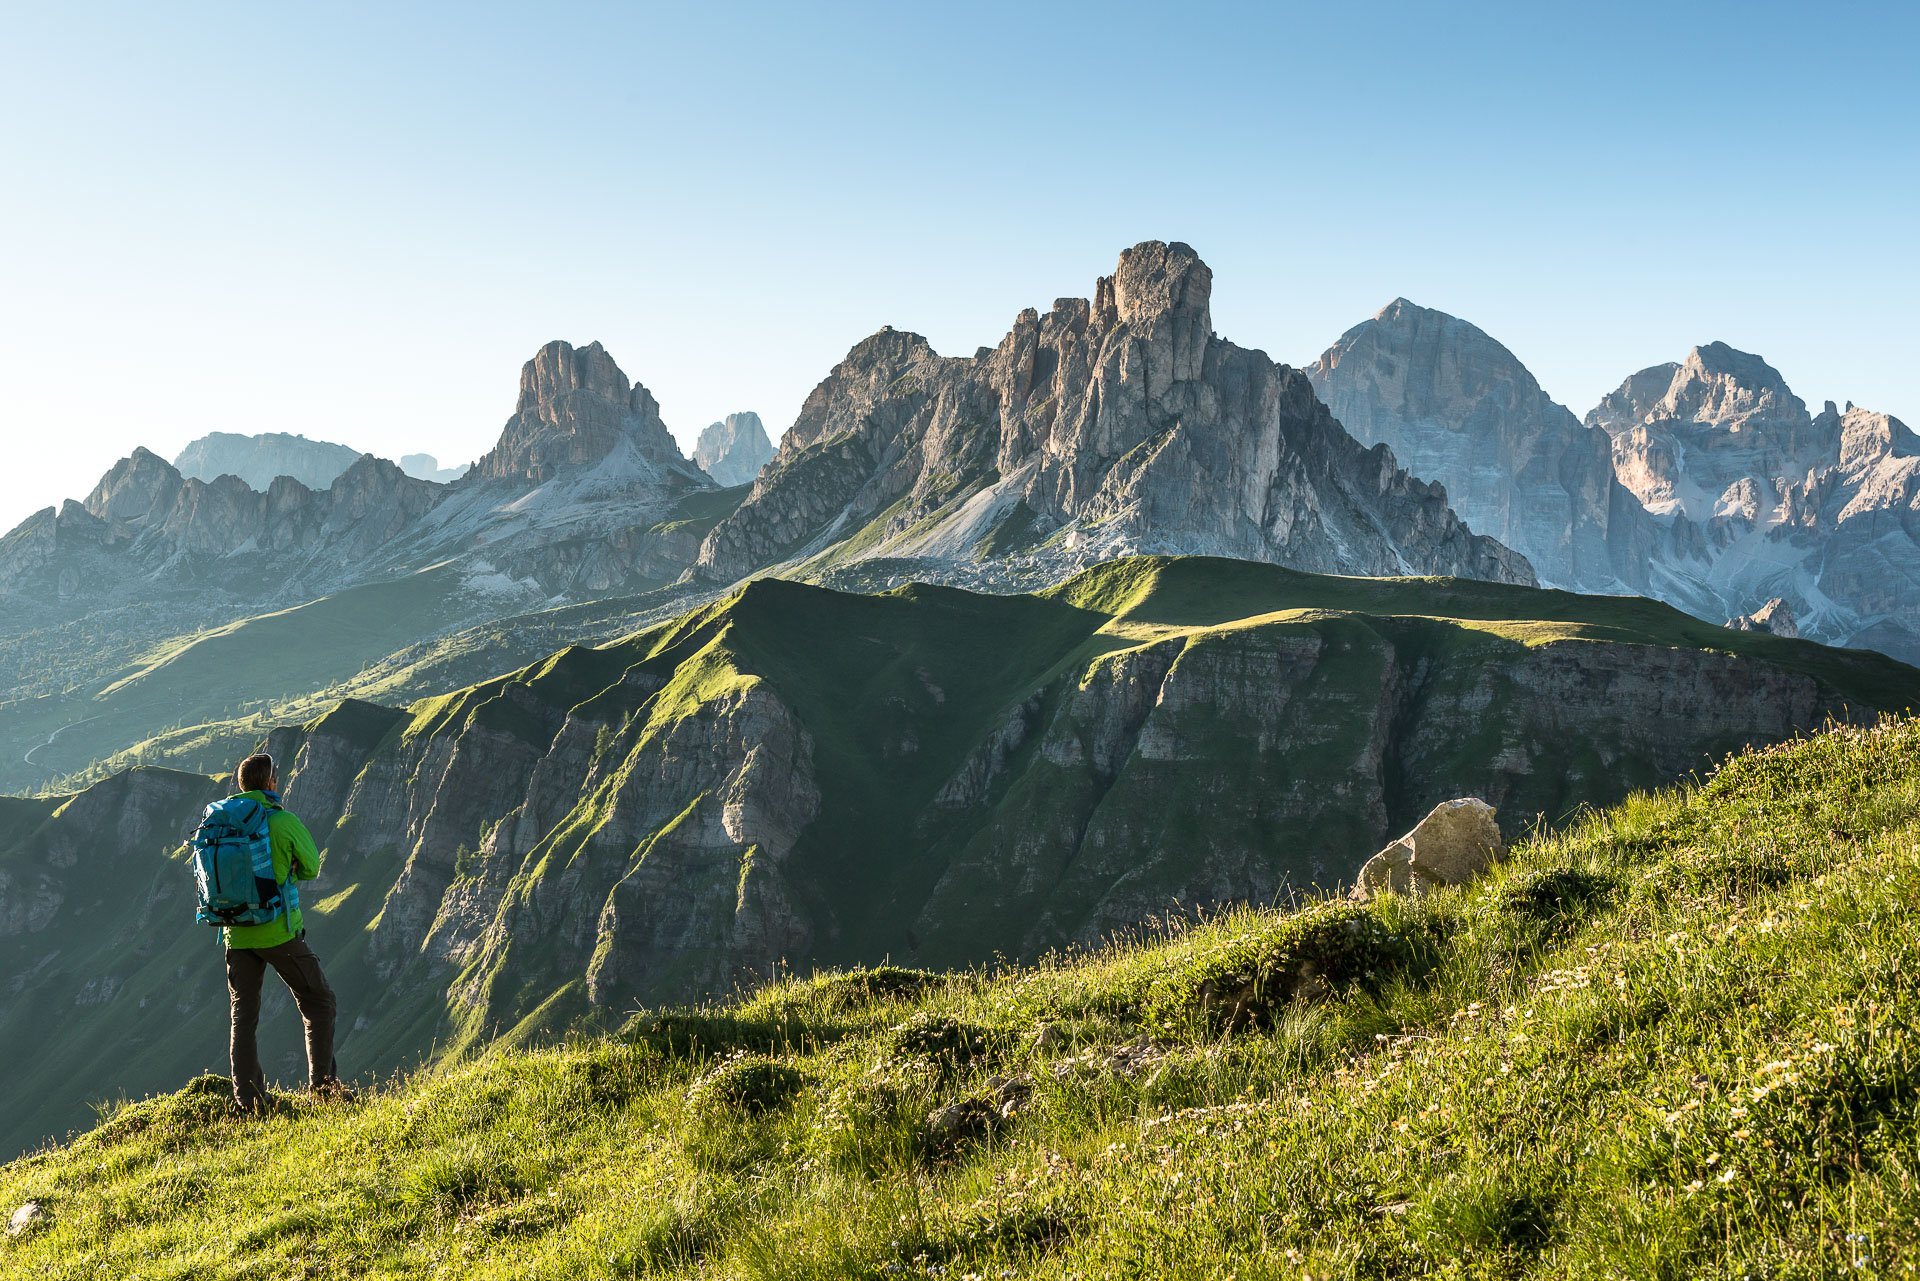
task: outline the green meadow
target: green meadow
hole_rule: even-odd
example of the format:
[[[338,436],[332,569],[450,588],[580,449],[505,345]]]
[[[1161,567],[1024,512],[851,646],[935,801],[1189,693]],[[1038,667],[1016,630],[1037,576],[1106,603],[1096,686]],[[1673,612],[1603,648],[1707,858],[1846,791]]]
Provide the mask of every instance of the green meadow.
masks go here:
[[[1507,862],[1472,887],[1357,907],[1339,901],[1155,922],[1101,949],[946,974],[887,967],[798,976],[711,1006],[638,1010],[615,1036],[487,1052],[468,1062],[386,1079],[347,1104],[290,1096],[266,1118],[234,1116],[217,1077],[103,1111],[94,1131],[0,1168],[0,1211],[40,1199],[45,1224],[0,1245],[0,1270],[21,1277],[1173,1277],[1790,1277],[1911,1275],[1920,1265],[1920,721],[1883,720],[1732,759],[1705,781],[1629,800],[1515,845]]]

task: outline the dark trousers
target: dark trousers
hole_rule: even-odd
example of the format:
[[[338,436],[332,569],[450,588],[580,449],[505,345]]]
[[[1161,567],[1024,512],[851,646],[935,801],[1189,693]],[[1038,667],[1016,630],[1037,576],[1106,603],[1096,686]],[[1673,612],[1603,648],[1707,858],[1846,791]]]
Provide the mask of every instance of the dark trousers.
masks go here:
[[[304,1023],[310,1085],[316,1086],[338,1079],[334,1051],[336,1000],[316,956],[305,941],[305,930],[291,941],[271,948],[228,948],[225,957],[230,999],[230,1060],[235,1097],[241,1108],[254,1109],[265,1103],[267,1096],[256,1040],[263,977],[270,965],[291,991]]]

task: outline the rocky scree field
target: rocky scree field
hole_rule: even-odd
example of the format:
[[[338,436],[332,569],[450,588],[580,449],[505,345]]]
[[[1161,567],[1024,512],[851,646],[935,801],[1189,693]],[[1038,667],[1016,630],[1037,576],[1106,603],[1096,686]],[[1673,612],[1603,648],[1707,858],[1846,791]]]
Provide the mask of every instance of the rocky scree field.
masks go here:
[[[0,1167],[0,1210],[35,1205],[0,1249],[8,1273],[45,1277],[889,1277],[1288,1276],[1791,1277],[1911,1275],[1920,1262],[1920,917],[1920,722],[1888,719],[1734,758],[1702,784],[1634,796],[1559,833],[1525,839],[1479,883],[1426,896],[1163,920],[1097,950],[1053,953],[1034,965],[944,973],[880,966],[781,980],[725,1004],[641,1010],[617,1034],[394,1077],[347,1105],[293,1098],[264,1120],[231,1113],[221,1078],[104,1110],[93,1132]]]

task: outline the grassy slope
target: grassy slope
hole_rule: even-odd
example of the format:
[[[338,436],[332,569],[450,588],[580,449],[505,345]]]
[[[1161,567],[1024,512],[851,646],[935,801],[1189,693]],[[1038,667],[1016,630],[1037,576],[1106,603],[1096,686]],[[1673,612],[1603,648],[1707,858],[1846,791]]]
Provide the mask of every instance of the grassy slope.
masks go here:
[[[501,1054],[440,1074],[396,1079],[353,1106],[299,1103],[267,1121],[226,1116],[214,1083],[122,1108],[95,1134],[0,1169],[0,1208],[43,1197],[54,1218],[45,1232],[0,1246],[0,1264],[19,1276],[617,1276],[1754,1276],[1907,1275],[1920,1265],[1920,983],[1920,723],[1841,731],[1738,760],[1701,787],[1636,798],[1561,835],[1528,843],[1483,883],[1421,901],[1233,915],[1030,969],[926,978],[877,971],[782,983],[724,1009],[643,1014],[619,1038]],[[942,1137],[927,1114],[1010,1079],[1025,1093],[1006,1123]],[[1237,1027],[1193,998],[1203,979],[1265,975],[1255,1021]],[[1303,955],[1335,981],[1282,997]]]
[[[181,850],[159,840],[150,848],[127,847],[109,834],[74,851],[86,873],[58,916],[38,930],[0,935],[0,974],[19,980],[13,991],[0,988],[0,1053],[13,1103],[0,1118],[0,1150],[18,1150],[42,1137],[88,1123],[89,1113],[72,1102],[72,1080],[115,1079],[127,1093],[144,1093],[225,1063],[227,1012],[221,946],[214,930],[192,924],[192,882]],[[370,859],[321,883],[304,908],[335,985],[346,990],[379,990],[366,964],[366,930],[399,866]],[[74,844],[75,833],[56,834],[59,800],[20,801],[0,798],[0,875],[10,875],[26,900],[53,847]],[[296,1020],[279,984],[268,983],[261,1043],[263,1061],[274,1071],[305,1063]],[[122,780],[140,780],[145,790],[175,793],[185,814],[223,791],[218,780],[164,770],[143,770]],[[398,997],[390,994],[385,1013],[392,1015]]]
[[[1365,636],[1416,628],[1430,646],[1508,645],[1594,632],[1645,643],[1704,643],[1801,667],[1860,699],[1888,705],[1913,688],[1911,671],[1882,658],[1704,626],[1660,605],[1440,580],[1333,580],[1240,562],[1134,560],[1105,566],[1041,597],[989,597],[916,586],[878,597],[845,596],[773,580],[603,651],[573,650],[517,674],[563,707],[599,697],[637,697],[618,675],[636,662],[673,681],[645,711],[658,725],[698,711],[706,697],[741,680],[766,679],[797,709],[817,741],[823,812],[795,857],[793,880],[812,889],[811,910],[840,929],[819,947],[826,964],[906,954],[900,939],[933,884],[961,851],[937,830],[915,827],[933,794],[1005,709],[1100,657],[1164,641],[1203,647],[1226,630],[1312,628]],[[378,1025],[355,1033],[352,1056],[360,1062],[413,1062],[452,1036],[478,1037],[489,1028],[448,1028],[443,1000],[393,992],[372,973],[365,933],[398,869],[401,851],[385,848],[352,865],[335,861],[318,891],[333,948],[326,959],[336,986],[363,1007],[383,993]],[[149,1002],[139,1018],[168,1020],[137,1033],[148,1042],[128,1088],[152,1089],[220,1059],[218,951],[195,933],[154,964],[139,966],[110,933],[87,932],[62,960],[62,970],[158,985],[126,996]],[[526,1037],[551,1031],[583,1011],[577,973],[545,975],[538,965],[539,940],[515,940],[515,974],[523,981],[503,1025]],[[184,875],[170,862],[148,875],[109,878],[99,920],[183,920]],[[1013,950],[1038,907],[953,917],[946,932],[967,946],[926,950],[943,963]],[[1166,791],[1179,781],[1147,777],[1098,803],[1134,807],[1177,864],[1187,819]],[[473,717],[512,717],[494,682],[414,705],[404,731],[416,737]],[[129,1034],[117,1021],[98,1020],[38,1066],[50,1081],[112,1059]],[[1000,824],[1013,829],[1071,801],[1039,779],[993,799]],[[558,876],[594,821],[591,798],[533,863]],[[15,1106],[1,1135],[10,1143],[75,1125],[83,1117]],[[1367,843],[1338,827],[1338,810],[1316,840],[1357,860]],[[28,868],[34,848],[1,829],[0,846]],[[294,1049],[283,1017],[268,1050],[279,1061]],[[1228,757],[1191,767],[1228,776],[1248,763]],[[889,750],[910,725],[922,740],[913,754]],[[20,939],[21,957],[46,951],[46,935]],[[20,1010],[4,1024],[10,1036],[37,1025]],[[1062,881],[1046,891],[1063,904],[1079,891]],[[1565,780],[1544,770],[1542,796]],[[1320,765],[1336,765],[1350,754],[1327,752]],[[15,818],[0,808],[0,829]]]
[[[346,696],[399,702],[470,683],[572,642],[612,638],[685,598],[662,584],[635,584],[652,590],[466,625],[487,611],[463,586],[464,568],[447,563],[391,580],[363,584],[295,607],[250,617],[208,631],[172,636],[128,658],[106,643],[90,648],[70,666],[71,696],[18,701],[0,709],[0,785],[23,786],[63,773],[69,786],[139,762],[209,770],[255,741],[272,725],[301,721]],[[656,532],[672,529],[703,534],[740,503],[748,487],[688,494]],[[20,758],[57,732],[59,737],[25,764]]]
[[[822,806],[795,855],[795,882],[832,888],[815,909],[840,925],[821,950],[828,962],[910,952],[906,926],[974,828],[946,837],[923,821],[936,792],[1008,710],[1069,674],[1139,646],[1167,642],[1202,647],[1228,630],[1313,630],[1352,650],[1352,659],[1323,669],[1322,683],[1346,682],[1373,698],[1386,638],[1405,662],[1427,655],[1452,661],[1456,677],[1504,647],[1583,639],[1707,649],[1753,657],[1821,679],[1864,708],[1912,708],[1920,690],[1914,671],[1883,656],[1713,627],[1653,601],[1541,591],[1468,580],[1339,578],[1299,573],[1271,565],[1209,558],[1135,558],[1102,565],[1036,597],[992,597],[917,585],[874,596],[844,596],[773,581],[757,583],[733,605],[723,645],[734,668],[769,681],[817,737]],[[1120,794],[1070,795],[1054,771],[1012,772],[1014,792],[993,798],[1003,819],[972,838],[982,858],[1007,845],[1006,831],[1066,812],[1061,826],[1082,825],[1089,808],[1134,806],[1142,823],[1165,827],[1173,849],[1182,825],[1175,803],[1196,772],[1247,771],[1253,763],[1229,757],[1141,771]],[[1545,744],[1546,766],[1514,812],[1563,816],[1573,805],[1663,781],[1643,776],[1594,777],[1577,744]],[[973,956],[1016,947],[1039,907],[1025,911],[954,923]],[[1322,742],[1294,752],[1284,773],[1340,787],[1353,752]],[[1306,843],[1349,852],[1368,843],[1355,825],[1333,821]],[[909,722],[923,729],[913,752],[898,749]],[[1706,744],[1701,763],[1735,745]],[[1038,887],[1057,899],[1068,886],[1058,882]],[[944,964],[956,959],[950,948],[929,953]],[[1486,745],[1463,741],[1463,756]]]

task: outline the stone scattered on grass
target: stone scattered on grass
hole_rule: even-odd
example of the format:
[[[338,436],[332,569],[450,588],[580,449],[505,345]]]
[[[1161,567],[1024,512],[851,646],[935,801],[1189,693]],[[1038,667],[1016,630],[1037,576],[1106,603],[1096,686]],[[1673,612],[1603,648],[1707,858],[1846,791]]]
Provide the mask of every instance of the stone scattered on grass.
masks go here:
[[[8,1238],[20,1238],[42,1229],[50,1224],[51,1216],[44,1202],[34,1199],[25,1202],[12,1213],[6,1230]]]
[[[1384,893],[1417,896],[1437,888],[1467,884],[1505,856],[1505,847],[1496,822],[1494,808],[1478,798],[1460,798],[1438,804],[1415,828],[1380,851],[1363,865],[1349,897],[1363,904]]]
[[[1055,1076],[1062,1079],[1077,1075],[1111,1075],[1131,1079],[1157,1068],[1165,1061],[1172,1047],[1167,1043],[1148,1036],[1142,1036],[1117,1046],[1091,1049],[1077,1055],[1057,1061],[1051,1066]]]

